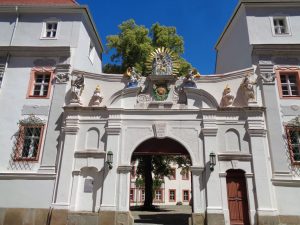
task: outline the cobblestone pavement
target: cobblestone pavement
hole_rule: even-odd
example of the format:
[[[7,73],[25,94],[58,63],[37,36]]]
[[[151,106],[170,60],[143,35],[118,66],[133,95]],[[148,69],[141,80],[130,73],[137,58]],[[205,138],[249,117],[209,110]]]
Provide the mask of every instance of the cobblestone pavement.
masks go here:
[[[156,211],[131,211],[131,213],[134,217],[135,221],[134,225],[188,225],[188,218],[191,216],[192,210],[190,206],[162,206]]]

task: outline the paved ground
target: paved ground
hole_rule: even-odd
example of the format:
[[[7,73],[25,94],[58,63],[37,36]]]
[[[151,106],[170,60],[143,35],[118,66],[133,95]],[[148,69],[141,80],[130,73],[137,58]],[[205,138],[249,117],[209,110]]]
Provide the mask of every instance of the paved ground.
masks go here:
[[[188,219],[190,216],[192,212],[192,210],[190,206],[162,206],[156,211],[131,211],[131,213],[134,217],[135,221],[134,225],[188,225]]]

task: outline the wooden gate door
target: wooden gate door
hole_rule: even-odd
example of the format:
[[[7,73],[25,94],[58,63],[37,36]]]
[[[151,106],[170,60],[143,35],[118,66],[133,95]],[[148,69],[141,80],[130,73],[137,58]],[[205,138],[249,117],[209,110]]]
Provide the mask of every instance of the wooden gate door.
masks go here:
[[[231,225],[248,225],[250,224],[249,219],[249,212],[248,207],[247,192],[245,176],[243,171],[239,170],[231,170],[227,171],[227,176],[226,178],[227,182],[228,204],[229,208],[230,220]]]

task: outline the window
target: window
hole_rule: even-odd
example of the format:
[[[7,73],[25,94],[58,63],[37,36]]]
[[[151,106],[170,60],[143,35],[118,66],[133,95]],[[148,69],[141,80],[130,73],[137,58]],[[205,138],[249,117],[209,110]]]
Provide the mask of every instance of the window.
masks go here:
[[[189,190],[183,190],[183,201],[185,202],[189,201]]]
[[[288,26],[287,19],[286,17],[274,17],[273,20],[273,24],[274,34],[276,35],[280,35],[289,34],[289,30]]]
[[[171,202],[175,202],[176,200],[176,190],[175,189],[171,189],[170,191],[169,189],[169,201]]]
[[[189,180],[189,171],[187,170],[183,170],[183,168],[181,172],[182,176],[182,180]]]
[[[31,116],[28,118],[20,121],[19,126],[18,138],[17,138],[15,151],[15,155],[14,159],[17,160],[29,160],[36,161],[38,160],[39,152],[41,147],[44,125],[44,124],[40,119],[35,117],[36,116]]]
[[[162,201],[162,190],[160,189],[156,190],[155,191],[155,200],[158,201]]]
[[[298,72],[280,72],[279,78],[280,78],[278,82],[279,86],[279,90],[281,95],[281,97],[295,97],[299,96],[299,77]]]
[[[30,82],[29,86],[28,95],[29,98],[48,98],[50,93],[51,84],[52,72],[41,69],[34,69],[31,74]]]
[[[134,189],[130,189],[130,201],[133,202],[134,200]]]
[[[169,176],[169,179],[172,180],[176,180],[176,169],[171,169],[171,171],[169,172],[171,172]]]
[[[90,40],[89,51],[89,58],[93,64],[95,53],[95,47],[92,41],[93,40]]]
[[[289,149],[292,163],[295,164],[300,164],[300,128],[299,126],[295,126],[291,127],[287,126],[289,127],[286,127],[287,136]]]
[[[46,38],[53,39],[57,37],[58,23],[59,22],[45,22],[44,25],[44,31],[43,38]]]

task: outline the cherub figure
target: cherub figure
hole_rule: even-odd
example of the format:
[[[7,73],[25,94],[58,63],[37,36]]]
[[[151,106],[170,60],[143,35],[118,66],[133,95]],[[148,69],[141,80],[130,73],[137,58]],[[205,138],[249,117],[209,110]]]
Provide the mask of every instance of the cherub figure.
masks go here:
[[[71,103],[80,103],[80,96],[84,87],[84,77],[81,73],[79,76],[78,74],[75,80],[71,80]]]
[[[232,106],[234,98],[233,94],[232,96],[231,93],[231,89],[227,84],[225,88],[225,90],[224,88],[222,99],[220,105],[222,107],[228,107]]]
[[[249,78],[249,75],[247,75],[243,80],[241,86],[244,90],[244,92],[246,96],[248,101],[251,100],[255,99],[254,86],[252,86],[256,83],[255,82],[251,82]]]

